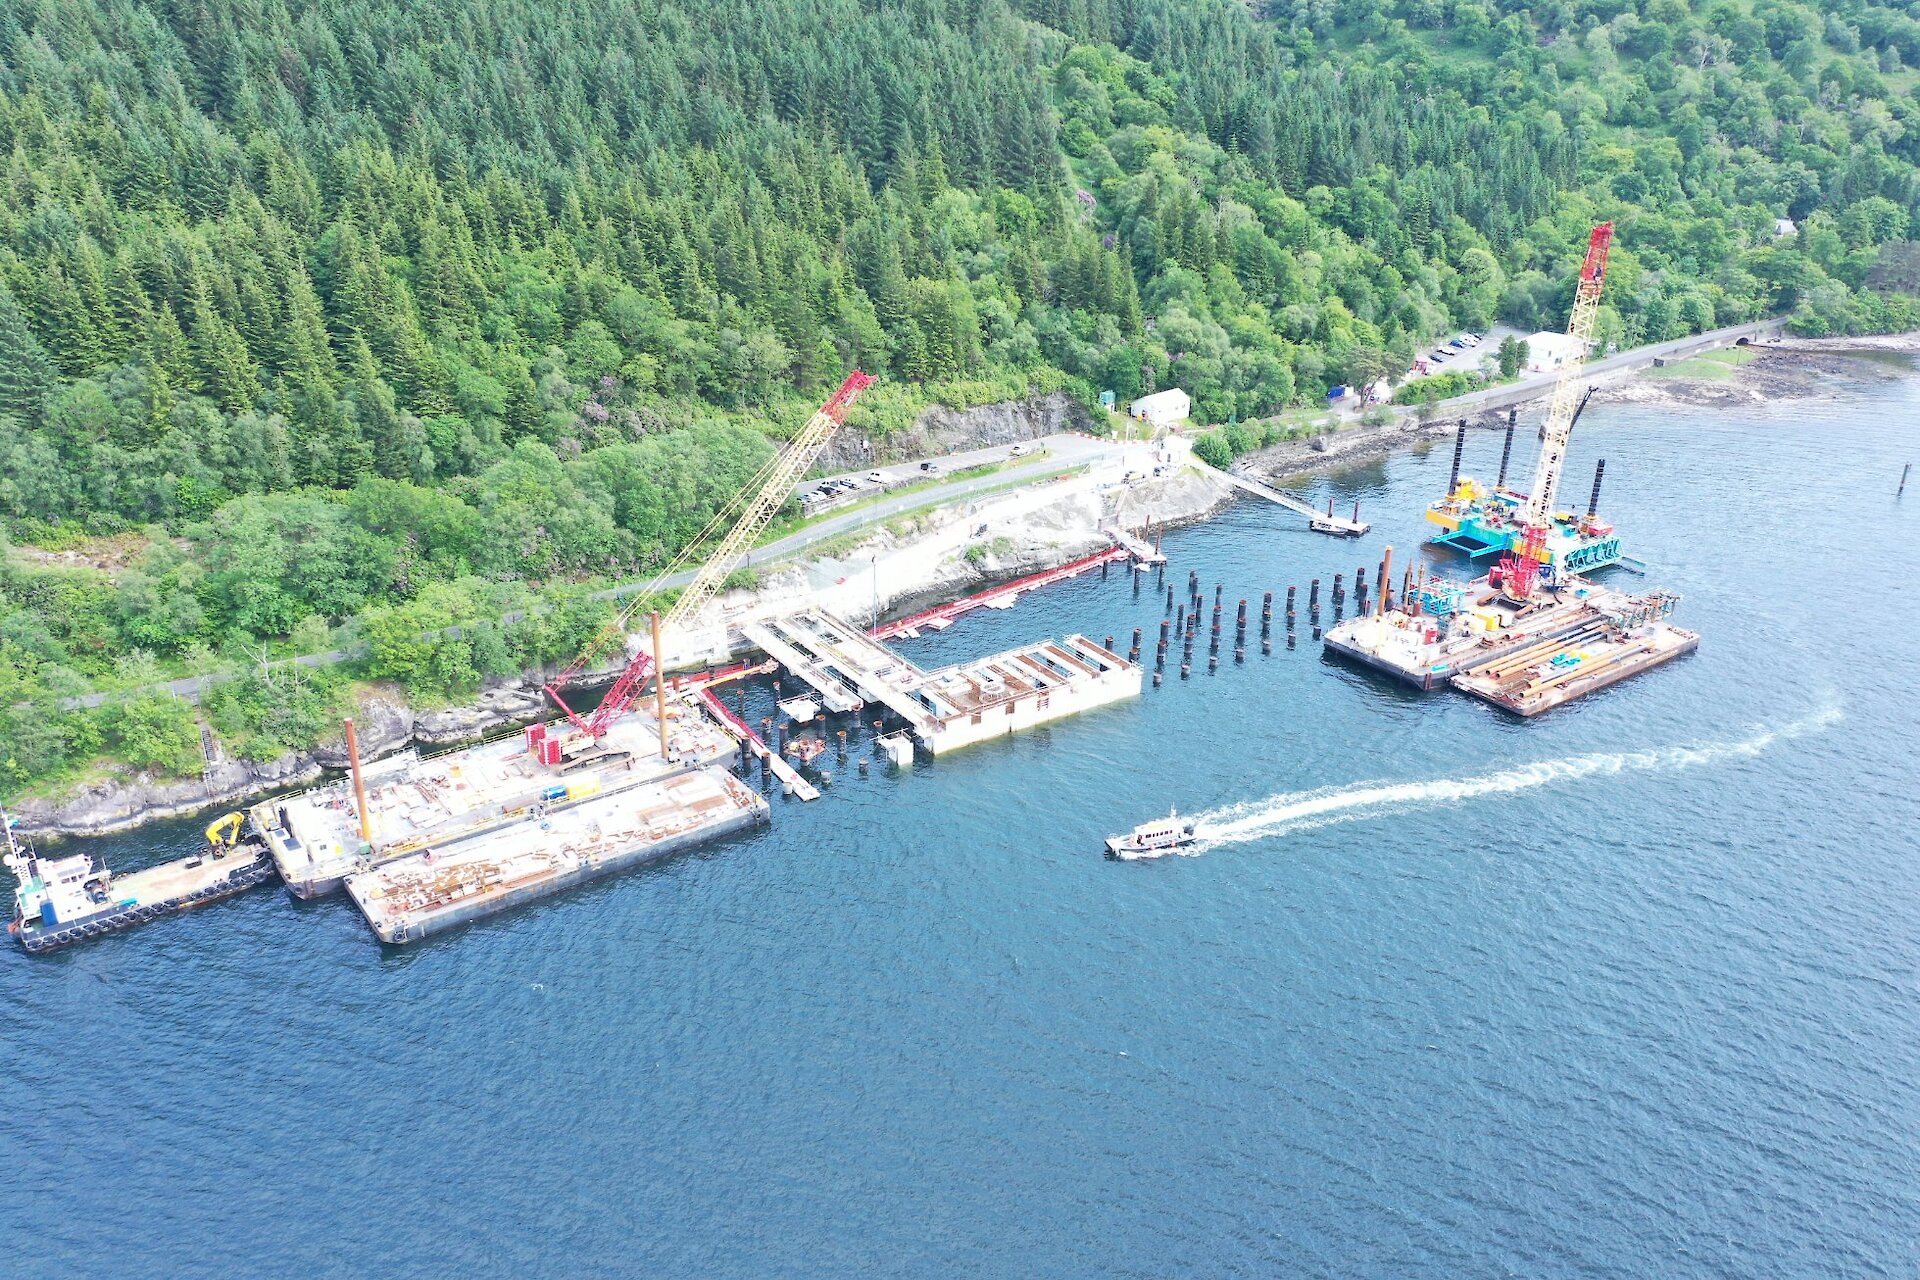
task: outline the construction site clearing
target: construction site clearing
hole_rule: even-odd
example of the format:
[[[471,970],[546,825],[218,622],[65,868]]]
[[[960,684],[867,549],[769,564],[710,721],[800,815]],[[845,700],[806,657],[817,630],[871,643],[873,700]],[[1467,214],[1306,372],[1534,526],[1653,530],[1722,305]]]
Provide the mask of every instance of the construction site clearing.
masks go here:
[[[1667,618],[1680,600],[1677,595],[1659,590],[1633,595],[1575,578],[1557,589],[1541,588],[1526,603],[1517,603],[1485,578],[1460,584],[1430,577],[1404,592],[1399,608],[1385,608],[1337,623],[1324,634],[1327,650],[1423,690],[1447,685],[1527,718],[1694,651],[1699,634],[1673,625]]]
[[[614,873],[646,864],[770,820],[768,802],[722,767],[710,766],[667,778],[640,783],[531,819],[388,860],[346,878],[346,889],[377,937],[388,943],[411,942]]]

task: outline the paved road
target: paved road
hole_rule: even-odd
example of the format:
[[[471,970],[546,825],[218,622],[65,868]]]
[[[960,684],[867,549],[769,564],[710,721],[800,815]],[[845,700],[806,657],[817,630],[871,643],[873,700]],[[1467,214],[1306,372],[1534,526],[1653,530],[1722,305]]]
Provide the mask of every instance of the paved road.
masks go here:
[[[875,490],[918,483],[978,466],[1015,460],[1014,445],[1000,444],[943,455],[930,459],[917,459],[809,479],[797,484],[793,491],[795,498],[830,481],[850,481],[861,485],[857,497],[870,497]],[[1026,455],[1049,449],[1056,460],[1064,459],[1069,466],[1116,447],[1115,442],[1089,439],[1083,436],[1060,433],[1021,443]],[[938,470],[931,473],[922,469],[922,461],[932,461]],[[877,487],[870,478],[876,472],[882,477]]]
[[[1654,360],[1681,357],[1734,345],[1742,338],[1755,339],[1781,331],[1783,321],[1769,320],[1725,328],[1698,335],[1632,349],[1585,364],[1581,376],[1583,380],[1652,366]],[[1513,383],[1490,387],[1437,403],[1438,416],[1450,413],[1504,407],[1551,392],[1559,376],[1557,370],[1522,378]]]

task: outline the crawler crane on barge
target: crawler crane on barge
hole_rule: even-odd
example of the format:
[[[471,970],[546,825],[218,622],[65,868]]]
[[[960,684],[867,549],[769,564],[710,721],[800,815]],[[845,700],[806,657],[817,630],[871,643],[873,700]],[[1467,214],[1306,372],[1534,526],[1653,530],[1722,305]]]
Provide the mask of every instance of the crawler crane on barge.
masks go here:
[[[1620,541],[1612,525],[1598,518],[1600,472],[1596,472],[1593,497],[1584,516],[1554,510],[1568,443],[1584,402],[1578,386],[1595,332],[1613,231],[1611,222],[1593,228],[1578,280],[1567,332],[1574,341],[1556,381],[1530,493],[1523,494],[1504,487],[1505,454],[1501,463],[1502,478],[1491,489],[1458,476],[1459,450],[1456,444],[1455,473],[1446,496],[1428,506],[1427,519],[1442,528],[1434,543],[1462,550],[1475,558],[1503,551],[1495,577],[1520,599],[1531,593],[1543,574],[1555,581],[1621,561]]]

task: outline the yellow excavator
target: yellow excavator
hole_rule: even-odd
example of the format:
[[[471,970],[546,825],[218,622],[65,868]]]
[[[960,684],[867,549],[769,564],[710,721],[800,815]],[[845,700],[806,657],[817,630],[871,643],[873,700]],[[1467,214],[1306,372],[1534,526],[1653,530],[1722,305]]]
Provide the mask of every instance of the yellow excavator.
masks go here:
[[[238,844],[245,819],[241,812],[231,812],[218,819],[206,829],[207,852],[217,859],[223,857]]]

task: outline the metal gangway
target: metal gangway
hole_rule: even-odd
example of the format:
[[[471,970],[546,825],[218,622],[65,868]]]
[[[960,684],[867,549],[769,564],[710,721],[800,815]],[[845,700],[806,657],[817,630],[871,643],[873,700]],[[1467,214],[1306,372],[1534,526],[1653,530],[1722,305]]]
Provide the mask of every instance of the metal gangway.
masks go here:
[[[1193,463],[1215,473],[1237,488],[1270,501],[1309,518],[1313,531],[1349,537],[1357,537],[1369,532],[1370,524],[1357,519],[1335,515],[1330,504],[1327,511],[1321,512],[1304,500],[1272,486],[1238,473],[1210,467],[1196,458]]]

